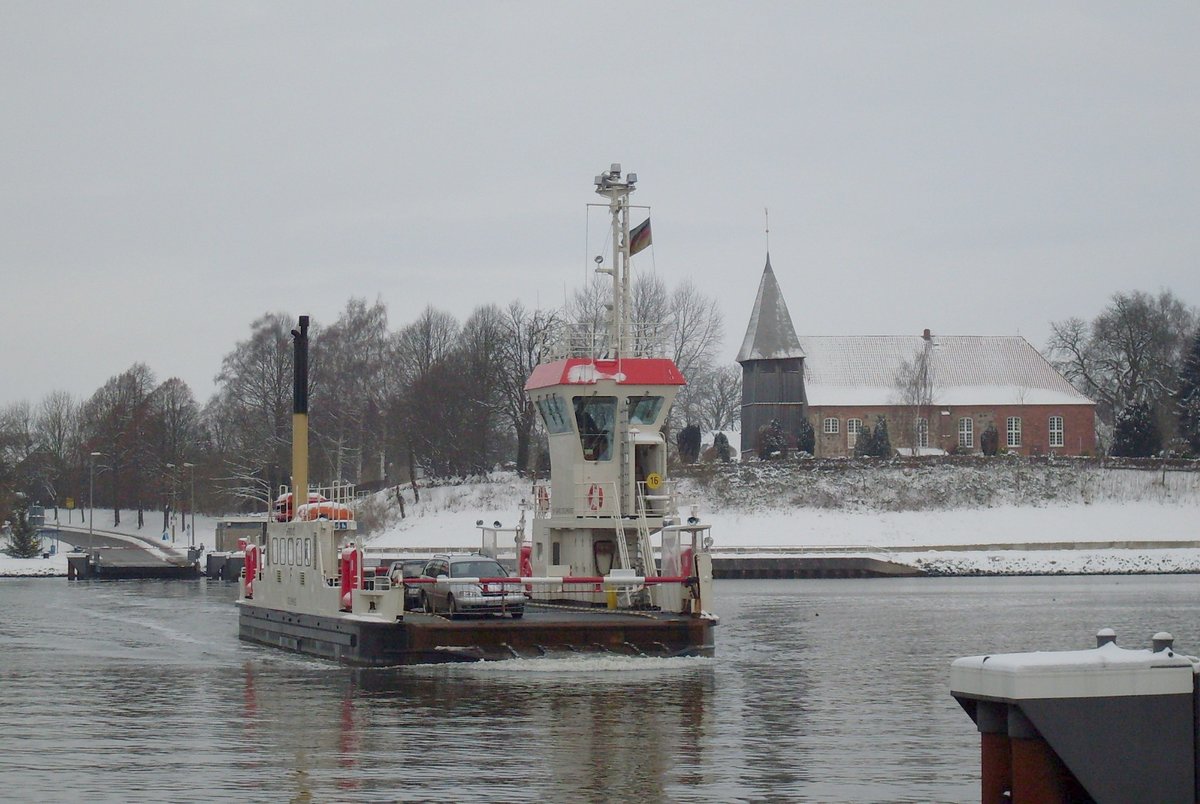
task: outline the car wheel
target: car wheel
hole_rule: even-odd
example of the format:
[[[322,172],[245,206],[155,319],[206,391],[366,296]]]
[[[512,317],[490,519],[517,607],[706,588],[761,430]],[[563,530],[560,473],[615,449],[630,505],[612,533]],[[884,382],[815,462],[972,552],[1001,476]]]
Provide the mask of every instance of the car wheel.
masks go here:
[[[424,612],[428,614],[436,614],[436,610],[434,602],[430,594],[423,590],[421,593],[421,605]]]
[[[511,615],[512,619],[519,619],[523,617],[524,611],[523,607],[518,609],[511,609]]]

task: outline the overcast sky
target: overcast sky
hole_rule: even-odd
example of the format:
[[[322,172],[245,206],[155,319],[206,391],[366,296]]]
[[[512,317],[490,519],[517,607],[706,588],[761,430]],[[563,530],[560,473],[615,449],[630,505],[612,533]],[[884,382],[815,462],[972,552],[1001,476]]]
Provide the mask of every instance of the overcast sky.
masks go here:
[[[770,207],[770,258],[800,334],[1021,334],[1042,349],[1052,319],[1095,316],[1115,290],[1170,288],[1190,304],[1200,304],[1200,3],[961,3],[585,3],[0,2],[0,405],[62,388],[83,397],[137,361],[188,382],[203,405],[224,356],[264,311],[283,311],[330,323],[352,295],[386,302],[394,330],[432,303],[462,319],[479,303],[555,306],[585,280],[604,220],[588,213],[594,175],[616,160],[640,176],[635,202],[653,207],[654,246],[634,260],[672,285],[687,276],[722,302],[731,362],[744,335],[766,251],[762,209]]]

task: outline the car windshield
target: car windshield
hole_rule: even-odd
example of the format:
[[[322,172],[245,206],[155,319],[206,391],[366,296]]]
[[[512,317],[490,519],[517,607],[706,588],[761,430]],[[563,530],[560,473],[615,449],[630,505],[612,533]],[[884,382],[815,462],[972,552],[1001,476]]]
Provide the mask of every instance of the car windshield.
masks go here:
[[[406,562],[401,566],[403,577],[410,578],[420,577],[425,564],[423,561],[418,561],[414,562]]]
[[[505,577],[507,574],[501,565],[494,561],[486,560],[479,560],[475,561],[453,562],[450,567],[450,577],[465,578]]]

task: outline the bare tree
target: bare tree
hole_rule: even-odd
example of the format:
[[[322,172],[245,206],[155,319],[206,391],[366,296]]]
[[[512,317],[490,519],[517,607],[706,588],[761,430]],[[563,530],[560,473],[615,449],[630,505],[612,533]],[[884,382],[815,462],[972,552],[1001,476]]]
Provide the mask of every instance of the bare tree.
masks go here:
[[[740,418],[742,386],[742,372],[736,364],[707,369],[691,380],[689,384],[701,424],[709,431],[720,431],[732,429]]]
[[[1057,369],[1082,392],[1098,402],[1098,411],[1104,422],[1111,425],[1117,412],[1136,402],[1145,402],[1150,405],[1164,432],[1170,432],[1171,418],[1170,407],[1180,361],[1198,321],[1197,311],[1187,306],[1167,289],[1154,296],[1140,291],[1114,294],[1105,310],[1089,323],[1077,317],[1051,323],[1052,332],[1046,353]]]
[[[293,388],[292,351],[290,339],[293,317],[283,312],[263,315],[252,323],[250,337],[238,343],[223,359],[221,372],[216,376],[217,392],[204,410],[203,423],[216,445],[227,468],[224,474],[234,476],[248,469],[250,473],[233,484],[249,483],[253,477],[265,477],[270,487],[288,482],[291,438],[291,405]]]
[[[407,385],[426,374],[434,364],[448,355],[455,345],[459,327],[453,316],[428,305],[416,321],[400,330],[395,336],[394,353],[400,373],[401,385]]]
[[[535,367],[545,360],[550,348],[561,333],[562,319],[558,311],[526,310],[520,302],[512,302],[504,313],[503,322],[505,331],[500,353],[500,368],[496,376],[502,415],[506,418],[515,436],[516,446],[515,462],[519,472],[532,472],[535,468],[531,463],[531,450],[536,424],[534,407],[524,390],[525,383]]]
[[[316,359],[312,376],[313,396],[311,410],[313,437],[330,480],[349,480],[361,483],[365,471],[372,470],[381,463],[383,448],[382,417],[378,414],[385,402],[386,377],[391,350],[386,308],[379,299],[369,307],[363,299],[351,299],[335,323],[321,330],[313,339],[311,352]]]
[[[912,449],[912,454],[916,455],[923,439],[923,435],[927,437],[930,418],[935,392],[935,375],[934,342],[932,338],[924,340],[913,357],[902,362],[895,379],[896,396],[902,409],[898,440],[904,439]]]
[[[153,423],[151,397],[155,384],[153,372],[144,364],[137,363],[121,374],[111,378],[81,407],[80,416],[86,451],[101,451],[106,467],[115,526],[120,525],[120,509],[124,505],[136,508],[139,527],[143,524],[147,495],[161,487],[161,476],[154,455],[152,436]]]
[[[47,482],[51,498],[57,506],[70,492],[74,480],[76,494],[81,490],[78,486],[80,475],[78,458],[80,451],[78,412],[79,404],[69,392],[55,391],[47,395],[38,406],[34,426],[39,449],[45,454],[47,463]]]

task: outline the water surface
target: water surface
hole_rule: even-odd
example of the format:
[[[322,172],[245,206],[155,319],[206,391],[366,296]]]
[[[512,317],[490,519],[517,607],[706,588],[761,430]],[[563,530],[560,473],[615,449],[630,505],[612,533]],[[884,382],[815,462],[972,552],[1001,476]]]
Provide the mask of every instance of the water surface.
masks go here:
[[[641,660],[617,657],[503,662],[483,665],[357,670],[239,642],[233,585],[203,581],[67,582],[61,579],[0,579],[0,797],[44,801],[356,800],[731,801],[978,801],[978,737],[971,722],[948,694],[948,663],[957,656],[1018,650],[1092,647],[1097,628],[1112,626],[1121,645],[1142,647],[1156,630],[1171,630],[1183,652],[1200,653],[1197,579],[1191,576],[882,580],[717,581],[715,609],[721,614],[716,659]]]

